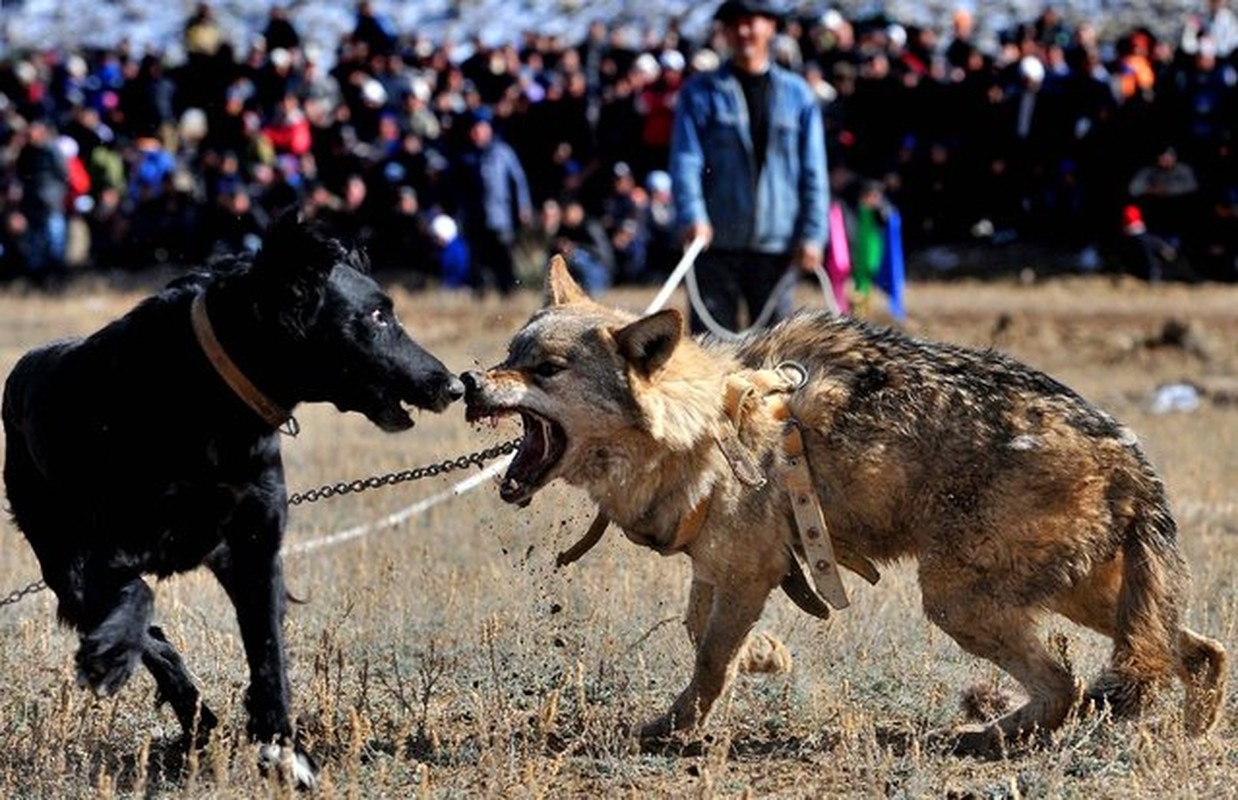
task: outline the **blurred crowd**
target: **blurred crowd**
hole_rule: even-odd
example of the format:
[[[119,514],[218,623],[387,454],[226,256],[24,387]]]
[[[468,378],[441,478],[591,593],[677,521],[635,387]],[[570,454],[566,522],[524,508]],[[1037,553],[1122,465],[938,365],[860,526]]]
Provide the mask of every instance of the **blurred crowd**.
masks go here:
[[[367,247],[376,269],[396,271],[414,283],[433,281],[485,291],[497,278],[479,274],[461,236],[469,213],[493,213],[494,197],[481,197],[491,162],[476,155],[492,138],[511,147],[524,186],[510,196],[512,237],[503,246],[587,253],[608,284],[660,280],[680,254],[666,160],[677,92],[687,76],[718,64],[723,45],[715,33],[692,41],[673,23],[636,39],[598,19],[579,42],[534,31],[514,32],[510,42],[435,41],[415,30],[398,30],[370,2],[355,5],[355,24],[328,59],[303,43],[293,8],[273,7],[264,27],[243,44],[226,39],[206,2],[186,20],[175,63],[162,51],[133,52],[120,34],[114,48],[10,53],[0,64],[0,278],[54,279],[72,269],[134,270],[161,263],[195,263],[218,253],[254,248],[270,216],[294,204]],[[1238,168],[1231,157],[1238,114],[1238,21],[1226,0],[1206,0],[1167,37],[1136,27],[1111,40],[1100,40],[1092,23],[1055,2],[985,46],[973,37],[971,14],[960,9],[938,29],[901,24],[883,16],[850,19],[833,10],[788,18],[776,42],[777,59],[805,74],[821,101],[834,201],[853,210],[862,194],[877,192],[900,211],[907,250],[944,254],[961,245],[1037,242],[1068,250],[1080,270],[1121,269],[1152,279],[1238,279]],[[473,131],[480,123],[491,130],[481,142]]]

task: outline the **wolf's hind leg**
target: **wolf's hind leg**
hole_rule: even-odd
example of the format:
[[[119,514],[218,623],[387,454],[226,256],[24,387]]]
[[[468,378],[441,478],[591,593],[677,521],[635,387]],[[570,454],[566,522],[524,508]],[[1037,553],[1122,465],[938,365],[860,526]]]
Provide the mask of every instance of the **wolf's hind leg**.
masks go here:
[[[1067,666],[1052,654],[1039,638],[1034,612],[1021,608],[995,608],[986,604],[977,605],[978,599],[984,597],[984,592],[936,594],[925,588],[925,609],[930,619],[968,652],[992,661],[1017,680],[1029,697],[1025,703],[978,730],[968,730],[954,737],[954,750],[961,753],[989,754],[999,751],[1004,743],[1012,743],[1059,727],[1076,701],[1078,694],[1074,678]]]
[[[1218,720],[1225,694],[1227,677],[1225,649],[1220,643],[1181,626],[1161,628],[1171,639],[1160,648],[1172,655],[1175,670],[1185,687],[1184,727],[1191,736],[1206,733]],[[1055,599],[1053,608],[1076,622],[1111,638],[1118,635],[1118,613],[1125,565],[1124,556],[1120,555],[1097,568],[1087,579]],[[1135,716],[1148,701],[1152,688],[1167,677],[1161,673],[1162,658],[1122,658],[1121,648],[1115,645],[1114,663],[1091,684],[1085,698],[1097,705],[1107,704],[1116,716]]]
[[[1215,640],[1200,635],[1184,627],[1179,630],[1178,673],[1185,686],[1184,726],[1189,735],[1201,735],[1212,729],[1217,723],[1224,700],[1227,680],[1226,652],[1223,646]]]
[[[1049,607],[1076,623],[1113,639],[1117,636],[1119,600],[1123,574],[1123,557],[1120,552],[1115,558],[1099,565],[1082,580],[1055,596]],[[1112,663],[1087,687],[1084,696],[1085,709],[1107,707],[1115,717],[1136,717],[1145,705],[1157,678],[1144,670],[1139,673],[1128,668],[1122,669]]]

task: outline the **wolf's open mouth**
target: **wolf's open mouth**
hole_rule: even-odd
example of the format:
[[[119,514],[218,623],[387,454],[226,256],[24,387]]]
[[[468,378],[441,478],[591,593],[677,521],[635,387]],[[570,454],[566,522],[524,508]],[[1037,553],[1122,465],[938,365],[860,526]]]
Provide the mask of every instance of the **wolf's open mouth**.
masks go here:
[[[567,437],[561,426],[556,421],[524,408],[494,409],[481,409],[469,408],[467,418],[471,421],[496,418],[519,412],[524,428],[524,435],[500,485],[500,496],[506,502],[527,506],[533,495],[545,484],[547,476],[562,457],[567,445]]]

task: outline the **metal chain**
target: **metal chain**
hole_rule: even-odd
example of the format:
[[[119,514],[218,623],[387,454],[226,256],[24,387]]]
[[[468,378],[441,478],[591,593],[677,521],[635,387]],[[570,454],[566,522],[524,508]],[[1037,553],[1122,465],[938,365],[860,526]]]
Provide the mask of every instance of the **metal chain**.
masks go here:
[[[482,467],[486,462],[515,451],[519,447],[521,437],[463,456],[428,465],[351,481],[326,485],[291,495],[288,500],[289,507],[320,500],[445,474],[472,466]],[[14,590],[0,600],[0,608],[15,604],[27,596],[46,589],[48,585],[42,580],[37,580],[20,589]]]
[[[14,590],[2,599],[0,599],[0,607],[4,607],[18,602],[28,595],[36,593],[48,587],[44,580],[37,580],[20,589]]]
[[[464,456],[429,465],[366,478],[326,485],[291,495],[288,500],[288,506],[294,506],[342,495],[357,493],[372,489],[445,474],[474,465],[480,467],[490,460],[515,451],[519,446],[521,438],[516,439]]]

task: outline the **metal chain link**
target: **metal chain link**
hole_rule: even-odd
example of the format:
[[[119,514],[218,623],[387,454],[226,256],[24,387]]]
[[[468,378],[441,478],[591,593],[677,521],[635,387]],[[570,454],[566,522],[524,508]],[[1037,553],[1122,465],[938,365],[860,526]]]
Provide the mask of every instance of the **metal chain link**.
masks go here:
[[[20,589],[14,590],[2,599],[0,599],[0,607],[8,606],[18,602],[28,595],[36,593],[47,588],[47,584],[42,580],[37,580]]]
[[[518,437],[507,442],[463,456],[428,465],[351,481],[326,485],[291,495],[288,500],[288,506],[294,506],[320,500],[445,474],[472,466],[483,467],[487,461],[514,452],[522,440]],[[14,590],[0,600],[0,608],[15,604],[27,596],[46,589],[48,585],[42,580],[37,580],[20,589]]]
[[[350,482],[339,482],[292,494],[288,500],[288,506],[294,506],[342,495],[357,493],[368,490],[445,474],[471,466],[484,466],[485,462],[516,451],[522,438],[516,439],[467,455],[420,467],[354,480]]]

